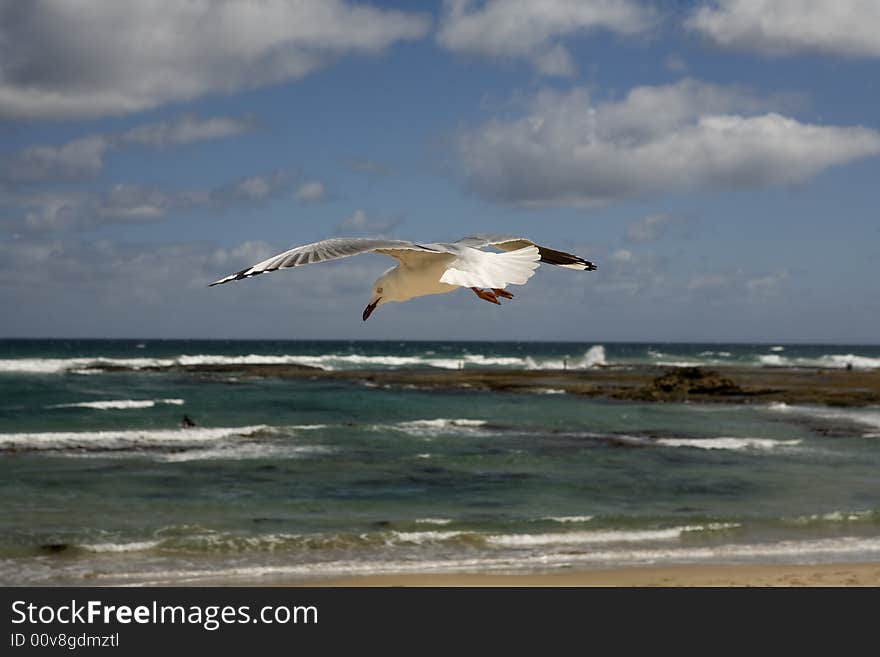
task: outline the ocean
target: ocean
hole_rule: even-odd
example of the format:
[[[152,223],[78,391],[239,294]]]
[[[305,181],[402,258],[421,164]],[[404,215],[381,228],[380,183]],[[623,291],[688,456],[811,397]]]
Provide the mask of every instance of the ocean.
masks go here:
[[[697,344],[74,340],[0,340],[0,584],[13,585],[253,584],[320,580],[337,576],[416,572],[510,573],[674,563],[792,563],[880,559],[880,407],[838,408],[781,404],[661,403],[592,400],[550,388],[521,393],[435,389],[330,379],[243,378],[229,372],[206,375],[149,369],[178,364],[299,364],[326,369],[564,369],[680,365],[810,368],[880,369],[880,345]],[[195,426],[180,426],[185,415]]]

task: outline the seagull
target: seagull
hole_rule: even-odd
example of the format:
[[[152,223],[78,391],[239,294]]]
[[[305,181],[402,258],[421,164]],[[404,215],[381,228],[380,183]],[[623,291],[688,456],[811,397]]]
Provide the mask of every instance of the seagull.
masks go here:
[[[512,299],[513,295],[504,289],[509,285],[524,285],[541,263],[582,271],[593,271],[597,269],[595,264],[578,256],[541,246],[526,238],[500,235],[476,235],[463,238],[451,243],[418,243],[409,241],[371,238],[332,238],[293,248],[214,282],[209,287],[253,277],[268,272],[373,252],[389,256],[397,260],[398,264],[385,271],[373,284],[370,300],[361,317],[366,321],[378,306],[388,302],[404,302],[417,297],[451,292],[460,287],[470,288],[481,300],[500,305],[499,298]],[[485,251],[483,247],[492,247],[501,252]]]

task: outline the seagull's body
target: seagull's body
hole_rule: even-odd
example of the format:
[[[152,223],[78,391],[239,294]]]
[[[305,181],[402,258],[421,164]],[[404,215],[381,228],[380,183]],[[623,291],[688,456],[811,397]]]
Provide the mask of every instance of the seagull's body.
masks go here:
[[[334,238],[293,248],[210,284],[212,286],[240,280],[284,268],[294,267],[371,252],[381,253],[395,258],[399,263],[382,274],[374,283],[370,300],[363,314],[365,321],[377,306],[390,301],[403,302],[417,297],[451,292],[460,287],[469,287],[483,300],[499,304],[498,298],[513,298],[505,289],[509,285],[524,285],[541,262],[571,269],[589,271],[597,269],[594,264],[577,256],[538,245],[526,238],[494,235],[478,235],[463,238],[455,242],[423,244],[408,241],[365,238]],[[487,246],[495,247],[500,253],[481,250]]]

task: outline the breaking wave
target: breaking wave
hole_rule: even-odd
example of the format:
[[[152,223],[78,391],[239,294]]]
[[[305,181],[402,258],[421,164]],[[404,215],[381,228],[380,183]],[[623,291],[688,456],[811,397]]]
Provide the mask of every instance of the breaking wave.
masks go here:
[[[880,368],[880,358],[861,356],[854,354],[828,354],[815,357],[790,357],[776,353],[770,354],[758,355],[758,364],[765,366],[797,368],[816,368],[843,369],[850,368],[860,370],[870,370]]]
[[[430,437],[449,434],[459,434],[479,436],[488,434],[485,428],[488,424],[486,420],[462,418],[436,418],[434,419],[423,419],[399,422],[392,424],[383,424],[373,425],[368,428],[374,431],[380,431],[389,430],[396,431],[419,437]]]
[[[114,410],[137,409],[150,408],[159,404],[170,405],[182,405],[185,403],[183,399],[156,399],[152,400],[112,400],[98,401],[80,402],[52,405],[47,408],[86,408],[102,410]]]
[[[545,533],[539,534],[501,534],[487,537],[487,543],[509,547],[530,547],[537,546],[633,543],[675,540],[690,532],[722,531],[738,528],[739,523],[710,523],[706,525],[692,525],[650,530],[601,530]]]
[[[325,370],[427,368],[456,370],[470,368],[545,369],[587,369],[607,364],[605,349],[602,345],[593,345],[581,357],[561,358],[545,358],[529,356],[498,356],[469,353],[452,356],[440,356],[430,353],[414,355],[367,355],[350,353],[261,355],[251,354],[241,356],[200,354],[179,356],[172,358],[36,358],[0,359],[0,373],[37,374],[91,373],[95,371],[119,369],[135,371],[179,367],[209,366],[296,365],[315,367]]]
[[[659,438],[656,442],[662,445],[670,447],[687,447],[712,450],[770,450],[782,447],[798,446],[802,440],[779,440],[750,437],[716,437],[714,438]]]
[[[225,459],[230,460],[287,458],[300,458],[332,453],[332,449],[324,446],[301,444],[296,439],[297,430],[313,428],[309,425],[298,427],[271,427],[263,425],[237,427],[124,430],[111,430],[82,432],[0,433],[0,453],[42,452],[67,457],[145,457],[164,462],[176,462]]]

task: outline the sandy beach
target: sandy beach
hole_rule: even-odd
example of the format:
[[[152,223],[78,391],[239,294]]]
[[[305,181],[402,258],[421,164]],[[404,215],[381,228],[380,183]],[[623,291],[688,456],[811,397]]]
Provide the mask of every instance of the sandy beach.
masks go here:
[[[772,587],[880,587],[880,562],[861,563],[710,565],[690,565],[635,567],[555,573],[523,574],[409,574],[338,578],[315,581],[297,585],[324,587],[336,586],[353,587],[467,587],[471,586],[556,587],[745,587],[749,586]]]

